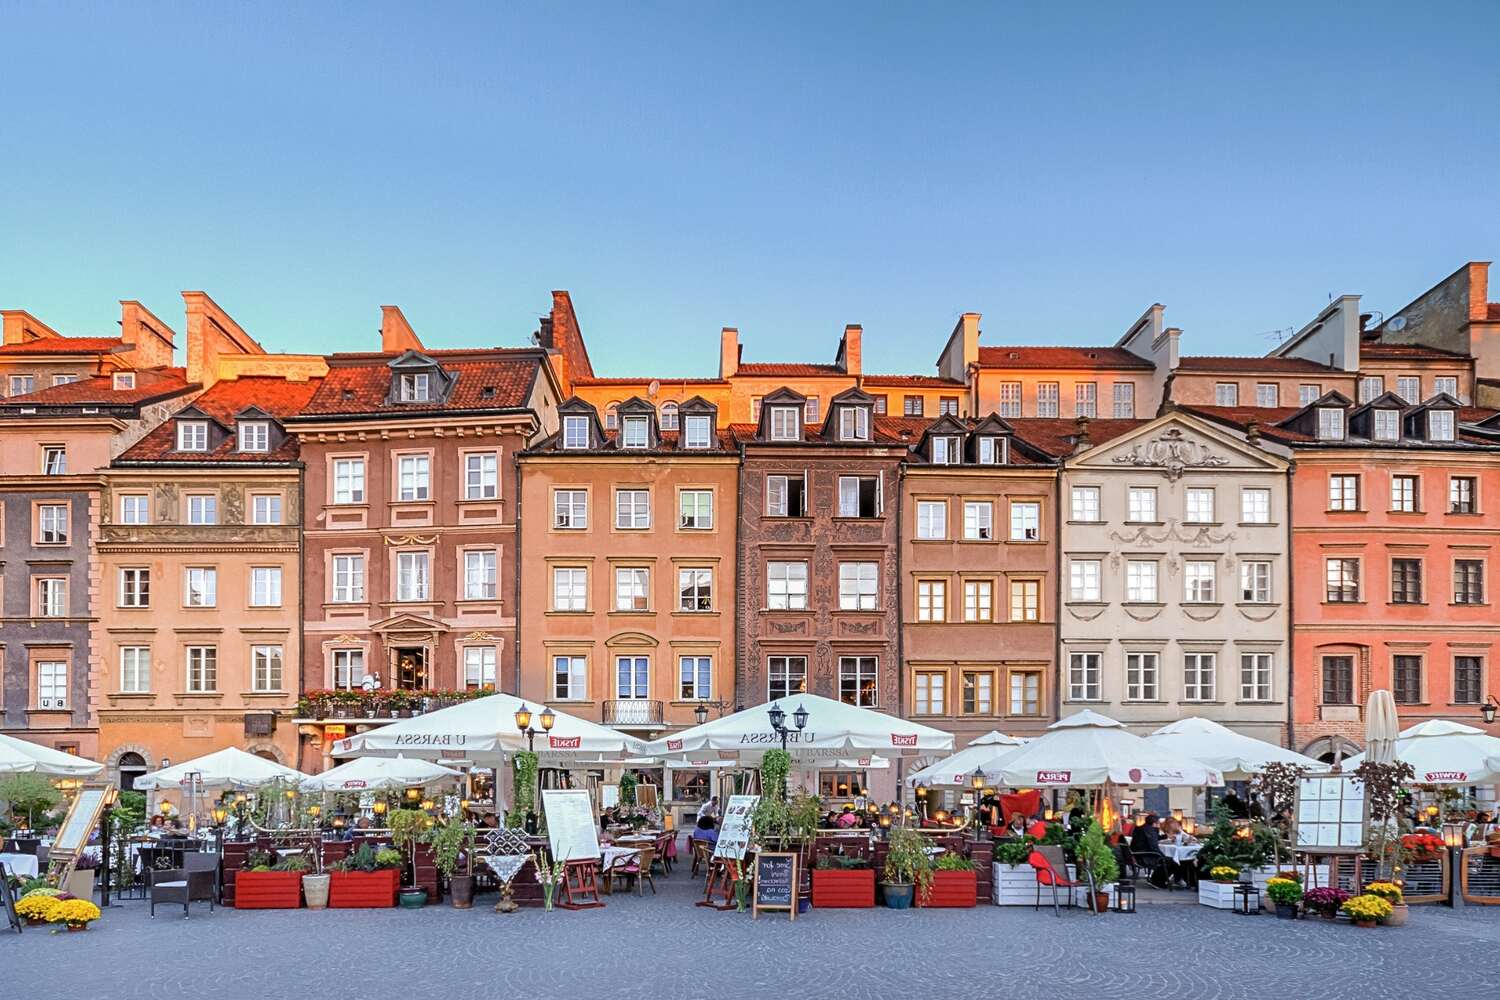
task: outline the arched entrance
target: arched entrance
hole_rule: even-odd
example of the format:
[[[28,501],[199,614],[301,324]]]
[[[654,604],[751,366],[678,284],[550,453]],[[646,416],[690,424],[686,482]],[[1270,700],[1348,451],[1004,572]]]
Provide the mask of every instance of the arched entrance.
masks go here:
[[[1343,760],[1361,752],[1363,748],[1351,740],[1340,736],[1326,736],[1312,741],[1302,750],[1303,754],[1325,763],[1331,764],[1338,760]]]
[[[127,752],[120,755],[117,766],[118,772],[118,787],[123,791],[133,791],[135,780],[146,773],[149,769],[145,760],[141,754],[133,752]]]

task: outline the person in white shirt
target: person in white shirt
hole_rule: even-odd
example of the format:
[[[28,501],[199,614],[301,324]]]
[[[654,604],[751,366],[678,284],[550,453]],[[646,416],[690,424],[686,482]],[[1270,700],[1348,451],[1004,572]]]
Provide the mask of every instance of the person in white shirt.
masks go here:
[[[717,820],[719,811],[719,800],[717,796],[713,796],[702,804],[696,815],[697,819],[709,818]]]

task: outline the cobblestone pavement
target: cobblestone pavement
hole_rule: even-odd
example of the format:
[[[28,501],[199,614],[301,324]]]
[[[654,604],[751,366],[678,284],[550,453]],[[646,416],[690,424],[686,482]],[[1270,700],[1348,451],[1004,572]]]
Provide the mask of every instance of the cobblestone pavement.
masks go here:
[[[369,998],[411,993],[444,998],[557,998],[645,1000],[820,998],[871,1000],[899,997],[1196,998],[1305,997],[1376,1000],[1405,994],[1500,996],[1500,909],[1413,907],[1407,927],[1364,930],[1318,920],[1291,923],[1269,916],[1245,917],[1197,906],[1145,906],[1135,915],[1036,912],[1014,907],[951,911],[815,910],[790,923],[784,914],[758,918],[694,907],[695,887],[680,869],[653,898],[615,895],[604,910],[500,915],[482,895],[474,909],[323,911],[195,911],[189,920],[166,906],[153,921],[138,900],[113,908],[85,934],[52,933],[41,928],[0,936],[0,974],[15,995],[105,1000],[188,998]]]

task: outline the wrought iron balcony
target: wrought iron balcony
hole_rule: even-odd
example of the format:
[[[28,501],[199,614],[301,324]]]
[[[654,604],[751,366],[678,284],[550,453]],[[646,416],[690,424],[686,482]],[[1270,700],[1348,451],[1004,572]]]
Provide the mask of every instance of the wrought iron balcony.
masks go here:
[[[607,725],[631,728],[658,728],[664,726],[664,703],[659,700],[635,699],[618,699],[603,701],[603,723]]]

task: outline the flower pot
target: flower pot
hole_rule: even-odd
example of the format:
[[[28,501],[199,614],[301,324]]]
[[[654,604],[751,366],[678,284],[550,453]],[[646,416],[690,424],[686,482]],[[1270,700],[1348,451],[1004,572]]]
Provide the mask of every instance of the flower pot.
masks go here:
[[[1275,904],[1275,914],[1278,919],[1296,920],[1298,915],[1298,906],[1294,903],[1278,903]]]
[[[452,907],[466,909],[472,907],[475,884],[475,878],[471,875],[454,875],[449,880]]]
[[[88,931],[88,924],[84,923],[82,924],[67,924],[66,927],[68,932],[73,932]]]
[[[311,909],[323,909],[327,907],[330,882],[330,875],[326,874],[319,875],[310,874],[302,876],[302,888],[307,907]]]
[[[906,909],[911,907],[915,887],[911,884],[897,884],[889,883],[882,886],[882,896],[886,907],[894,909]]]
[[[812,873],[812,905],[818,908],[856,908],[873,907],[875,903],[875,872],[873,868],[859,869],[814,869]]]
[[[1334,911],[1320,911],[1319,915],[1322,919],[1332,921],[1337,920],[1337,913]]]
[[[44,918],[32,917],[27,919],[27,926],[44,926],[47,922]]]
[[[1109,894],[1104,892],[1096,892],[1094,895],[1094,912],[1097,914],[1104,914],[1109,912]]]
[[[427,890],[423,888],[402,888],[399,894],[399,904],[401,908],[415,909],[425,907],[427,899]]]
[[[1409,906],[1403,902],[1398,904],[1393,904],[1392,913],[1383,921],[1389,926],[1401,926],[1407,923],[1409,912]]]
[[[1354,926],[1364,928],[1373,928],[1377,926],[1375,920],[1353,920]]]

